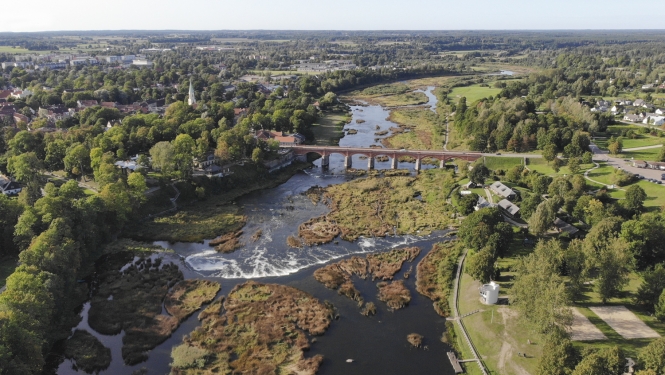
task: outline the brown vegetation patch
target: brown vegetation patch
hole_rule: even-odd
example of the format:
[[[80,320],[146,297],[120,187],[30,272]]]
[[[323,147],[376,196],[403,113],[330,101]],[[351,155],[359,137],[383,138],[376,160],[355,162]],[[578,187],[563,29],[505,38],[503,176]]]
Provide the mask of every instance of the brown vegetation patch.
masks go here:
[[[325,189],[321,187],[317,186],[313,186],[310,188],[302,194],[306,195],[312,202],[315,205],[319,203],[322,199],[325,192]]]
[[[220,284],[213,281],[192,279],[181,281],[173,287],[166,297],[164,302],[164,306],[167,312],[181,321],[188,317],[197,310],[205,303],[212,301],[217,293],[220,289]]]
[[[387,156],[377,156],[375,159],[376,161],[381,162],[385,162],[389,161],[389,157]]]
[[[362,119],[358,119],[357,118],[356,123],[361,124],[365,122],[366,121]]]
[[[147,359],[146,351],[150,350],[168,338],[179,323],[178,318],[162,315],[162,302],[170,288],[184,278],[177,265],[169,263],[162,264],[159,257],[153,262],[151,258],[142,256],[136,260],[133,253],[125,252],[102,257],[96,267],[96,288],[92,297],[88,320],[91,328],[103,334],[110,335],[117,334],[124,330],[122,355],[126,364],[135,364]],[[130,262],[129,266],[124,267],[122,272],[117,271]]]
[[[389,130],[394,134],[398,134],[403,133],[405,129],[401,127],[390,127]]]
[[[416,161],[417,160],[413,157],[404,155],[405,156],[402,156],[398,157],[398,161],[401,162],[405,162],[412,163]]]
[[[324,196],[331,211],[324,217],[313,219],[331,223],[338,228],[344,240],[353,241],[361,236],[372,237],[381,237],[393,234],[405,234],[414,233],[429,234],[432,230],[447,228],[452,221],[453,207],[447,203],[448,196],[453,188],[457,186],[451,170],[432,169],[423,172],[416,177],[406,176],[392,176],[396,174],[409,175],[409,171],[382,171],[383,175],[392,177],[359,179],[337,185],[327,186]],[[335,237],[327,236],[329,241]]]
[[[286,241],[288,246],[292,247],[293,248],[302,248],[303,245],[301,240],[298,238],[294,236],[290,235],[291,236],[288,236]]]
[[[387,130],[382,130],[384,131],[375,132],[374,135],[377,136],[384,136],[388,134],[390,132]]]
[[[359,132],[355,129],[350,129],[347,131],[347,135],[354,135],[358,133]]]
[[[318,245],[330,242],[337,236],[340,234],[340,229],[334,221],[330,221],[325,217],[317,217],[309,220],[299,226],[299,237],[302,238],[303,242],[308,245]]]
[[[242,229],[237,231],[228,233],[218,237],[210,241],[208,245],[214,246],[216,251],[223,253],[230,253],[242,246],[239,240],[240,237],[243,233]]]
[[[82,370],[87,373],[98,372],[107,368],[111,362],[111,350],[103,345],[98,339],[87,331],[77,329],[72,336],[66,342],[65,350],[64,354],[65,358],[73,360],[75,369]]]
[[[376,285],[379,288],[378,299],[386,303],[390,309],[395,310],[405,307],[411,301],[411,296],[409,291],[404,284],[403,280],[397,280],[399,281],[385,282],[381,282]]]
[[[321,283],[326,287],[330,289],[336,289],[340,287],[343,283],[349,282],[350,278],[348,274],[341,269],[337,263],[333,263],[325,266],[316,270],[313,275],[315,279]]]
[[[258,229],[251,237],[252,242],[255,242],[261,238],[263,233],[261,229]]]
[[[407,335],[407,341],[413,346],[417,348],[421,347],[423,340],[424,337],[422,335],[415,333],[410,333],[412,334]]]
[[[404,262],[407,261],[412,262],[419,254],[421,250],[417,247],[409,247],[411,248],[396,249],[385,253],[371,254],[367,256],[369,273],[372,275],[372,279],[392,280],[394,276],[401,268]]]
[[[340,269],[350,275],[356,275],[363,279],[367,278],[368,272],[367,267],[367,263],[366,259],[356,256],[346,259],[342,260],[337,263]]]
[[[374,303],[372,302],[367,302],[365,304],[361,310],[361,314],[365,316],[372,316],[376,314],[376,307]]]
[[[309,294],[287,286],[272,284],[262,284],[250,281],[235,287],[224,301],[216,301],[199,315],[202,320],[201,326],[184,339],[183,348],[173,352],[174,362],[184,364],[180,367],[172,367],[172,375],[205,373],[236,374],[316,374],[322,360],[320,355],[309,358],[304,358],[304,351],[308,349],[310,344],[307,334],[314,335],[323,334],[330,324],[334,311],[331,306],[323,304]],[[175,355],[190,355],[190,358],[175,359]]]
[[[417,271],[416,290],[421,294],[434,301],[434,307],[436,312],[441,316],[446,317],[450,315],[448,300],[451,290],[451,286],[460,252],[459,248],[456,243],[452,242],[441,243],[435,244],[432,249],[419,263],[417,267]]]

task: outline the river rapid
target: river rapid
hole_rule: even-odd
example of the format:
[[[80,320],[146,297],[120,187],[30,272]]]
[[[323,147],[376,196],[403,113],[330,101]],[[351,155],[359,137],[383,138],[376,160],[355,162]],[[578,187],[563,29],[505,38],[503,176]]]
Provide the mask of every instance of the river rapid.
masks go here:
[[[354,177],[346,175],[342,155],[330,155],[330,167],[324,170],[317,160],[312,168],[296,174],[287,182],[275,188],[249,194],[235,201],[248,217],[241,241],[244,245],[231,254],[218,253],[207,243],[178,243],[158,242],[154,244],[173,250],[174,254],[164,253],[164,259],[179,264],[186,278],[204,278],[220,282],[222,286],[221,295],[227,294],[234,286],[249,279],[292,286],[334,304],[340,315],[323,336],[317,337],[308,356],[321,353],[325,358],[318,374],[454,374],[445,354],[450,348],[440,340],[445,328],[445,320],[435,313],[431,301],[415,291],[415,269],[417,264],[436,242],[447,240],[446,231],[439,231],[426,236],[394,236],[382,238],[361,238],[354,242],[339,240],[329,244],[293,249],[286,244],[287,236],[297,234],[298,225],[312,218],[325,214],[328,210],[324,204],[315,204],[302,193],[314,186],[323,187],[348,181]],[[377,290],[375,282],[354,278],[354,283],[365,299],[376,304],[378,312],[373,318],[360,315],[356,303],[315,281],[312,275],[318,266],[354,255],[385,251],[402,246],[420,246],[421,255],[411,264],[407,263],[395,278],[402,279],[402,274],[412,266],[411,276],[405,282],[413,297],[408,307],[394,312],[388,311],[385,304],[376,300]],[[170,350],[181,343],[183,335],[189,334],[199,323],[195,314],[184,322],[169,339],[150,352],[147,361],[135,366],[124,366],[120,353],[123,333],[115,336],[107,336],[94,332],[87,324],[88,303],[82,308],[80,328],[88,330],[112,351],[112,365],[99,374],[129,374],[144,367],[148,374],[169,374]],[[360,147],[381,146],[380,140],[391,135],[390,128],[399,126],[387,120],[390,110],[377,106],[351,106],[352,120],[344,130],[355,129],[358,133],[342,137],[338,145]],[[424,343],[429,349],[415,349],[405,340],[408,333],[418,333],[425,336]],[[58,375],[79,374],[69,360],[64,360],[55,371]],[[432,86],[423,91],[429,99],[430,110],[435,111],[437,100]],[[354,155],[353,168],[367,169],[367,160]],[[375,169],[390,169],[390,162],[375,162]],[[399,168],[413,170],[414,163],[400,163]],[[260,229],[262,235],[255,241],[250,237]],[[376,136],[375,132],[387,130],[388,135]]]

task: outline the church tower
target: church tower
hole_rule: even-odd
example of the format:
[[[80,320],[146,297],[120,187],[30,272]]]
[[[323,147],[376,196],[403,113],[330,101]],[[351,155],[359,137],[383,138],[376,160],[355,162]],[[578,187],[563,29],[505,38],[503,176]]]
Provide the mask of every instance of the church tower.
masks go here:
[[[196,104],[196,102],[194,90],[192,85],[191,78],[190,81],[188,98],[188,105],[192,106],[192,105]]]

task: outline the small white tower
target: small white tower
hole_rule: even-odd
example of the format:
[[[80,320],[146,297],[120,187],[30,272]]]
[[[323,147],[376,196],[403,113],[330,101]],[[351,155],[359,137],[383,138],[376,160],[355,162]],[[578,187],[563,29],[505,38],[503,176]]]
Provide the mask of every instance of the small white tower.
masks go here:
[[[481,302],[485,304],[491,305],[492,304],[496,304],[498,300],[500,286],[492,280],[489,284],[484,284],[480,289]]]
[[[192,85],[191,78],[190,80],[189,90],[188,99],[188,105],[192,106],[192,105],[196,104],[195,93]]]

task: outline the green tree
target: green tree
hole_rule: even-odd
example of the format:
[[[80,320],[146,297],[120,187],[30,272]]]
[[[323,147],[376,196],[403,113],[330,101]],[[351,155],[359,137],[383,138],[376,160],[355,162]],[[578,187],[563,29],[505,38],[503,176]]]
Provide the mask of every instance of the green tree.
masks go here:
[[[633,212],[640,212],[643,208],[643,204],[647,197],[646,192],[638,185],[630,185],[626,190],[625,199],[623,202],[625,208]]]
[[[489,169],[481,162],[475,163],[473,168],[468,174],[470,180],[476,184],[482,185],[487,177],[489,177]]]
[[[661,321],[665,321],[665,289],[664,289],[661,294],[658,301],[657,305],[655,307],[655,317]]]
[[[657,264],[653,270],[649,270],[643,273],[643,280],[637,291],[635,298],[635,302],[646,307],[650,311],[654,311],[656,305],[658,304],[660,295],[665,288],[665,266],[662,264]]]
[[[543,234],[552,227],[555,217],[556,212],[552,204],[548,203],[550,201],[545,201],[540,203],[537,207],[535,211],[528,220],[528,224],[529,232],[535,235],[539,236]]]
[[[133,201],[136,203],[136,206],[139,206],[147,200],[145,193],[148,188],[146,182],[145,178],[141,173],[134,172],[129,175],[127,179],[127,183],[129,187],[129,191]]]
[[[546,145],[543,149],[543,154],[542,152],[543,157],[548,163],[552,161],[556,158],[557,154],[557,148],[555,144],[550,143]]]
[[[9,158],[7,165],[8,170],[16,180],[24,184],[39,183],[41,176],[42,164],[34,152],[28,152]]]
[[[625,357],[622,350],[617,346],[603,349],[585,356],[577,365],[571,375],[595,375],[622,374],[625,364]]]
[[[149,152],[151,156],[152,164],[153,168],[160,170],[163,174],[168,175],[174,170],[175,166],[175,147],[169,142],[163,141],[159,142],[152,147]]]
[[[492,280],[495,274],[495,269],[496,257],[493,253],[492,248],[486,247],[481,250],[473,254],[469,257],[467,266],[466,267],[466,272],[473,278],[480,281],[482,283],[486,283]]]
[[[521,318],[536,331],[546,334],[569,327],[572,323],[572,313],[569,306],[570,301],[565,282],[559,273],[564,253],[559,242],[555,240],[545,241],[541,240],[532,253],[520,259],[515,267],[516,276],[511,291],[512,298],[511,303],[519,313]]]
[[[568,159],[568,167],[572,174],[577,174],[580,170],[580,159],[576,157],[572,157]]]
[[[661,338],[653,341],[648,345],[640,350],[638,356],[638,361],[640,368],[647,370],[653,370],[657,374],[665,374],[665,338]]]
[[[65,170],[72,175],[81,176],[85,174],[90,163],[90,150],[84,145],[80,143],[76,143],[68,147],[66,153],[64,161]]]
[[[587,151],[582,156],[582,163],[585,164],[591,164],[593,161],[593,155],[591,152]]]
[[[257,147],[256,149],[255,147],[252,153],[252,159],[255,163],[259,163],[262,160],[263,156],[263,151],[260,149],[262,148]]]
[[[538,364],[538,375],[569,375],[574,369],[576,362],[576,352],[571,341],[564,332],[557,330],[546,336],[545,343],[543,347],[543,353]]]
[[[632,259],[629,249],[628,243],[622,238],[617,237],[618,233],[615,222],[617,218],[609,218],[602,221],[593,227],[585,239],[584,249],[587,262],[587,269],[592,270],[592,275],[596,277],[594,284],[594,289],[600,296],[604,304],[609,299],[617,296],[627,282],[629,273],[632,267]]]

